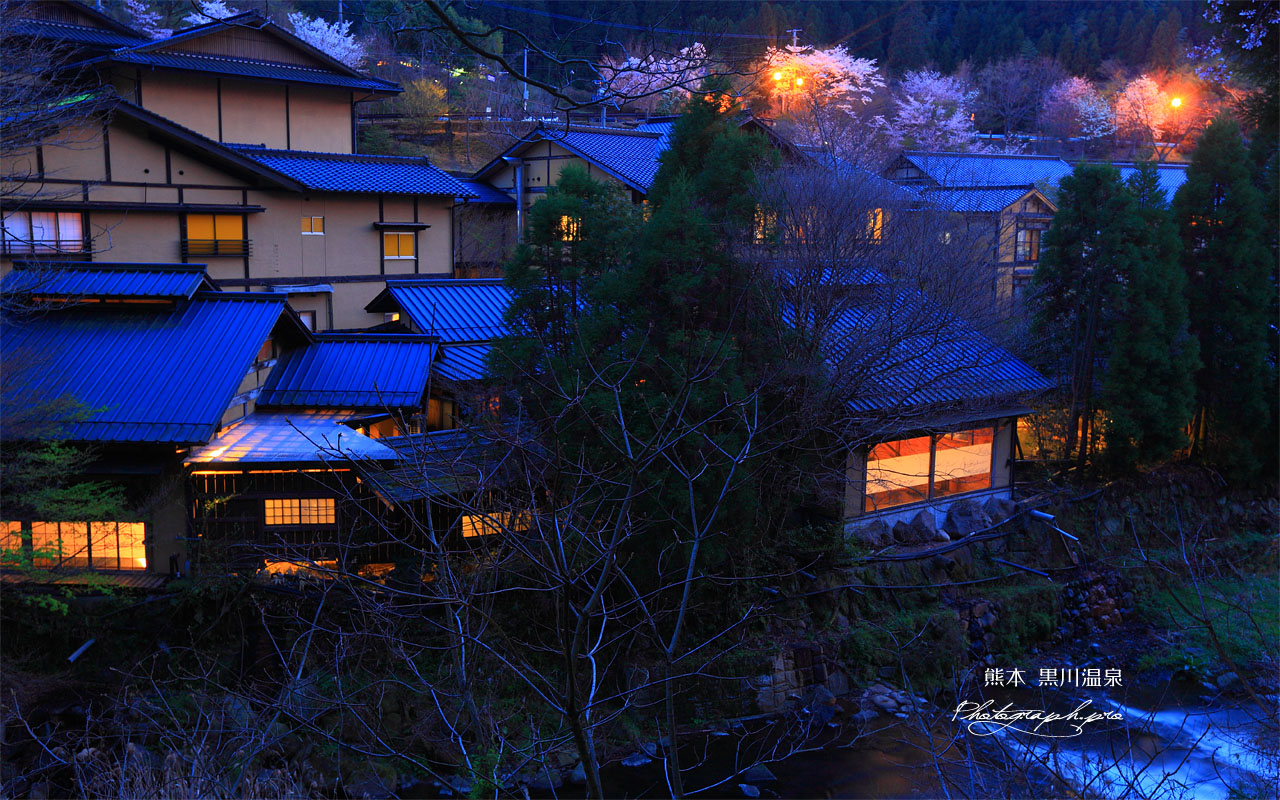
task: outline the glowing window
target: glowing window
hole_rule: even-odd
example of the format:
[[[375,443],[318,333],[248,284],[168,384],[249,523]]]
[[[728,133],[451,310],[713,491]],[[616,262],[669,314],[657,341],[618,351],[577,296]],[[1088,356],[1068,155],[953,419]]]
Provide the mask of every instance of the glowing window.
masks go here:
[[[21,523],[12,522],[0,523],[0,536],[4,537],[5,560],[25,561],[29,552],[32,565],[43,568],[69,567],[115,570],[146,570],[145,524],[140,522],[97,521],[91,522],[50,522],[38,521],[30,523],[31,533],[29,544],[20,533]]]
[[[248,247],[245,235],[245,220],[243,216],[231,214],[189,214],[186,218],[186,233],[185,250],[188,255],[248,255]]]
[[[410,232],[383,232],[384,248],[384,257],[388,259],[413,259],[415,254],[415,235]]]
[[[332,525],[336,524],[336,511],[334,498],[283,498],[265,500],[264,521],[267,526],[305,526]]]
[[[561,240],[565,242],[573,242],[579,240],[580,230],[580,220],[566,215],[560,218],[559,228]]]
[[[881,243],[883,238],[884,218],[884,213],[883,209],[877,208],[867,213],[867,235],[869,240],[873,243],[877,244]]]
[[[324,216],[303,216],[301,219],[301,232],[305,235],[324,235]]]
[[[7,254],[19,254],[81,252],[85,251],[83,220],[80,212],[16,211],[3,218],[3,252]]]
[[[1035,229],[1019,229],[1016,236],[1016,260],[1020,262],[1033,262],[1039,260],[1041,230]]]
[[[991,488],[992,482],[992,464],[994,428],[981,428],[948,433],[938,436],[923,436],[877,444],[868,452],[864,498],[864,511],[876,511],[926,500]]]
[[[494,535],[507,531],[522,531],[528,529],[530,522],[530,516],[528,512],[493,512],[488,514],[478,515],[464,515],[460,517],[461,533],[464,538],[469,538]]]
[[[775,241],[777,237],[778,217],[776,211],[757,208],[754,214],[754,234],[753,239],[756,244],[763,244]]]

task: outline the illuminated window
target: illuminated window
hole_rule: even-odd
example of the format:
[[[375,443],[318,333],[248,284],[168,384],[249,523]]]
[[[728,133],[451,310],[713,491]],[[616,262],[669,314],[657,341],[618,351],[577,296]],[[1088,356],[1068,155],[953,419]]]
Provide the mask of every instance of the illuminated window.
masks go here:
[[[245,219],[242,215],[224,214],[189,214],[186,218],[186,238],[184,242],[185,254],[192,255],[237,256],[249,255],[249,244],[245,237]]]
[[[301,232],[305,235],[324,235],[324,216],[303,216],[301,219]]]
[[[265,500],[264,521],[267,526],[315,526],[336,524],[336,512],[334,498],[285,498]]]
[[[410,232],[383,232],[384,248],[384,257],[388,259],[413,259],[415,254],[415,235]]]
[[[754,214],[754,234],[753,239],[756,244],[764,244],[773,242],[777,239],[778,217],[776,211],[757,208]]]
[[[1041,231],[1037,229],[1019,229],[1016,235],[1016,260],[1020,262],[1031,262],[1038,261],[1040,249],[1040,237]]]
[[[22,523],[15,521],[0,522],[0,565],[7,566],[17,566],[24,563],[26,549],[22,532]]]
[[[297,314],[304,327],[312,331],[316,330],[316,311],[298,311]]]
[[[452,400],[444,400],[437,398],[429,398],[426,413],[423,418],[423,423],[426,431],[448,430],[456,427],[456,406]]]
[[[4,254],[24,254],[79,253],[85,250],[83,222],[81,212],[15,211],[4,217],[2,225],[2,245]]]
[[[922,436],[878,444],[870,449],[867,460],[864,511],[875,511],[916,502],[990,488],[992,484],[991,468],[994,438],[994,428],[982,428],[932,436]]]
[[[0,523],[0,536],[4,537],[5,560],[25,560],[28,554],[34,566],[44,568],[70,567],[115,570],[143,570],[147,565],[145,542],[145,524],[137,522],[98,521],[94,522],[49,522],[38,521],[30,523],[30,540],[26,542],[20,532],[22,523],[12,522]]]
[[[492,512],[484,515],[464,515],[460,516],[461,533],[464,538],[469,538],[499,534],[505,531],[523,531],[528,529],[530,522],[529,512]]]
[[[866,225],[868,239],[875,244],[881,243],[883,238],[884,218],[884,213],[883,209],[877,208],[867,213],[867,227]]]
[[[573,242],[579,240],[580,230],[580,221],[576,218],[565,215],[561,216],[559,226],[561,240],[565,242]]]

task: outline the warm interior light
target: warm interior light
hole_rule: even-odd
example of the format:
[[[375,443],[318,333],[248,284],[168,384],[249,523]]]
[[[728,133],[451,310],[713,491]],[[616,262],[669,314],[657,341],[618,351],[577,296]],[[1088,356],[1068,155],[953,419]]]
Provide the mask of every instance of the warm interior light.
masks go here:
[[[783,78],[783,73],[780,71],[778,71],[773,74],[773,79],[776,81],[781,81]]]
[[[804,78],[797,78],[795,82],[796,86],[803,86],[804,82]]]
[[[1175,108],[1179,108],[1182,104],[1182,99],[1178,97],[1174,97],[1171,101],[1171,105]]]

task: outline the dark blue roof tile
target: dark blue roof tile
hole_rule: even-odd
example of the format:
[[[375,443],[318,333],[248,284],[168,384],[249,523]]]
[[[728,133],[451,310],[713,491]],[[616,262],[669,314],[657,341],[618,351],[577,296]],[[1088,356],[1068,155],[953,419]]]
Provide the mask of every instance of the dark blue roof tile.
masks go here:
[[[303,406],[333,408],[405,408],[419,405],[423,399],[437,347],[435,338],[423,336],[398,336],[382,334],[334,334],[316,336],[315,342],[286,354],[272,371],[258,399],[259,406]]]
[[[405,313],[419,331],[437,336],[445,343],[488,341],[506,335],[506,328],[503,317],[511,300],[511,293],[499,279],[462,280],[458,279],[388,280],[386,290],[367,307],[375,311],[395,307]]]
[[[1029,187],[1040,182],[1055,186],[1061,179],[1072,171],[1072,167],[1060,158],[1049,156],[906,151],[902,158],[925,174],[931,182],[942,187]]]
[[[285,299],[272,294],[198,293],[188,302],[157,311],[154,307],[83,307],[53,311],[27,319],[5,322],[0,343],[6,375],[6,403],[43,404],[70,397],[87,409],[85,419],[68,421],[58,435],[72,441],[193,444],[206,442],[214,433],[255,356],[283,312]]]
[[[199,289],[215,289],[203,266],[179,264],[136,264],[19,262],[0,282],[0,293],[66,298],[115,298],[188,299]]]
[[[477,193],[461,181],[432,165],[427,159],[364,155],[320,153],[301,151],[270,150],[250,145],[235,145],[234,149],[241,154],[314,190],[344,192],[366,192],[437,195],[461,198],[475,197]]]
[[[322,69],[289,64],[183,53],[155,52],[138,52],[126,49],[115,52],[104,58],[113,62],[186,71],[206,72],[238,77],[264,79],[378,91],[398,91],[398,85],[380,79],[339,74]]]

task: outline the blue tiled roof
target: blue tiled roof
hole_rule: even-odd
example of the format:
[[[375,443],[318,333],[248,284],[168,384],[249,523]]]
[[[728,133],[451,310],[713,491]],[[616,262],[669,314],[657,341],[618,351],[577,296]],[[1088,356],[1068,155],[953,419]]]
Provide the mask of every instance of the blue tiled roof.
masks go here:
[[[589,160],[638,190],[647,191],[659,167],[658,158],[665,149],[663,136],[657,133],[641,132],[601,128],[572,127],[568,131],[552,129],[543,130],[543,137],[557,143]]]
[[[1187,164],[1158,164],[1157,169],[1158,182],[1161,189],[1165,194],[1165,201],[1171,203],[1176,192],[1187,181]],[[1129,163],[1116,163],[1112,165],[1120,171],[1122,180],[1129,181],[1137,171],[1136,165]]]
[[[391,502],[406,502],[435,496],[452,495],[481,486],[491,486],[511,448],[479,431],[456,429],[404,436],[383,438],[377,441],[394,449],[400,458],[396,465],[381,469],[375,464],[362,465],[362,472],[380,495]]]
[[[397,456],[393,449],[342,424],[343,417],[351,414],[317,410],[258,410],[245,419],[221,432],[213,441],[193,451],[184,463],[191,465],[334,463],[346,460],[394,460]]]
[[[397,336],[382,334],[334,334],[315,336],[315,342],[286,354],[272,371],[258,399],[259,406],[301,406],[339,408],[405,408],[419,405],[423,399],[437,346],[434,338],[422,336]]]
[[[35,19],[20,19],[15,22],[12,29],[13,35],[19,35],[50,39],[82,45],[94,45],[106,48],[117,48],[138,45],[147,41],[144,37],[110,29]]]
[[[4,389],[11,403],[44,404],[69,396],[91,411],[84,421],[69,420],[60,432],[61,439],[92,442],[204,443],[212,436],[254,358],[284,310],[285,298],[268,294],[200,293],[189,301],[163,310],[136,310],[132,307],[79,307],[52,311],[29,319],[5,322],[0,342],[6,374]]]
[[[515,200],[510,195],[481,180],[465,179],[459,179],[461,183],[471,190],[475,195],[470,198],[465,198],[468,202],[477,203],[515,205]]]
[[[196,54],[163,52],[141,52],[134,49],[121,49],[102,58],[107,61],[168,69],[203,72],[247,78],[265,79],[378,91],[400,91],[396,84],[366,76],[359,77],[341,74],[318,68],[289,64]]]
[[[426,158],[320,153],[301,151],[270,150],[250,145],[235,145],[234,149],[262,165],[285,175],[314,190],[345,192],[369,192],[438,195],[463,198],[473,197],[476,193],[461,181],[432,165]]]
[[[442,346],[440,358],[434,365],[434,373],[436,377],[457,382],[475,381],[484,378],[487,373],[487,359],[491,344],[456,344]]]
[[[44,263],[35,262],[20,262],[0,283],[0,292],[14,294],[36,294],[46,297],[81,298],[95,297],[173,299],[188,299],[200,288],[216,288],[209,280],[203,266],[179,264]]]
[[[1028,187],[994,188],[970,187],[949,189],[925,189],[921,194],[928,202],[945,210],[957,212],[999,212],[1015,202],[1029,191]]]
[[[998,346],[972,326],[923,299],[918,293],[882,288],[875,300],[845,311],[831,327],[826,349],[839,380],[851,383],[850,407],[855,411],[870,412],[927,406],[950,406],[1001,399],[1010,399],[1037,393],[1050,388],[1050,383],[1031,367]]]
[[[1058,157],[997,154],[981,154],[907,151],[901,157],[927,175],[931,181],[942,187],[996,187],[1029,186],[1041,181],[1054,185],[1073,170],[1071,166]]]
[[[366,307],[371,311],[388,310],[388,300],[405,313],[419,331],[438,336],[443,343],[488,341],[506,335],[506,328],[503,317],[511,301],[511,292],[497,279],[460,280],[456,279],[432,279],[410,280],[387,280],[387,289]]]

